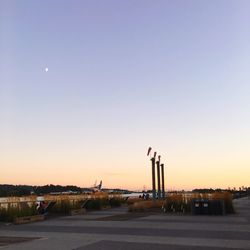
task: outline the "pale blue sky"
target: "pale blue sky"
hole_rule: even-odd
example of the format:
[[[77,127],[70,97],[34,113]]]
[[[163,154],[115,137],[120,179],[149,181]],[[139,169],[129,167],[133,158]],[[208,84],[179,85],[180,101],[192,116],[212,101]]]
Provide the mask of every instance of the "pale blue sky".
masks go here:
[[[0,183],[50,183],[88,185],[97,178],[103,179],[107,186],[141,188],[144,184],[150,189],[150,173],[146,168],[149,163],[145,153],[149,145],[159,150],[168,162],[169,188],[189,188],[203,185],[199,182],[200,176],[196,173],[194,180],[184,180],[185,175],[189,173],[205,172],[208,179],[203,180],[204,185],[219,186],[250,185],[249,178],[250,122],[250,1],[74,1],[25,1],[0,0],[0,166],[5,169],[0,178]],[[237,169],[243,176],[228,176],[228,182],[221,176],[229,169],[231,173]],[[216,180],[212,177],[219,167],[221,179]],[[50,169],[52,173],[47,176],[41,169]],[[31,179],[26,178],[32,170],[33,174]],[[45,67],[50,68],[46,74]],[[136,173],[131,176],[131,170]],[[133,177],[140,176],[139,180]]]

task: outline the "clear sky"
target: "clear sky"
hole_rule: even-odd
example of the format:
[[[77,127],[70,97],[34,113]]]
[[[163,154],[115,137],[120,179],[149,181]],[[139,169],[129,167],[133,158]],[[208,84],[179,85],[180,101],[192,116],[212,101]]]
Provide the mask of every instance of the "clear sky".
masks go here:
[[[29,184],[37,185],[50,184],[70,184],[87,187],[102,179],[105,187],[115,187],[136,189],[151,188],[151,171],[149,158],[145,155],[149,145],[160,153],[166,166],[166,185],[168,189],[189,189],[199,187],[238,187],[242,185],[250,186],[250,1],[211,0],[207,1],[175,0],[169,1],[127,0],[83,1],[42,0],[38,1],[0,0],[0,183]]]

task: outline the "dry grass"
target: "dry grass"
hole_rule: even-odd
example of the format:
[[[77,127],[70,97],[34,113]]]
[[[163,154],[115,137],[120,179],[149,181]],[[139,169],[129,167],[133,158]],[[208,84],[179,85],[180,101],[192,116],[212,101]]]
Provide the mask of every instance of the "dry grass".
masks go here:
[[[201,199],[210,200],[220,200],[224,201],[226,214],[227,213],[234,213],[234,210],[232,200],[232,194],[228,192],[217,192],[212,194],[204,193],[205,194],[200,193],[196,193],[189,195],[188,196],[183,193],[178,193],[169,195],[166,200],[164,204],[164,210],[165,212],[176,213],[190,213],[191,211],[191,201],[194,199],[203,200]]]
[[[190,201],[192,199],[209,199],[211,195],[207,193],[194,193],[189,197]]]
[[[232,201],[233,199],[233,195],[231,193],[227,192],[216,192],[211,195],[211,199],[216,200],[223,200],[225,205],[225,209],[226,213],[235,213],[235,212]]]
[[[129,211],[132,212],[140,212],[149,210],[154,209],[161,209],[163,205],[164,201],[158,200],[154,201],[152,200],[145,201],[139,200],[141,201],[134,202],[131,206],[130,204]]]
[[[137,202],[141,202],[143,200],[141,198],[135,197],[129,197],[127,201],[128,206],[129,205],[132,205]]]
[[[37,215],[38,213],[35,205],[31,207],[27,206],[25,207],[11,207],[7,209],[3,208],[0,209],[0,221],[9,222],[13,222],[16,218],[20,217],[29,216]]]
[[[92,197],[90,198],[95,199],[108,199],[109,195],[107,192],[96,192],[90,196]]]
[[[232,201],[233,196],[232,195],[231,193],[227,192],[216,192],[212,194],[211,195],[211,199],[215,199],[218,200],[218,199],[226,201]]]
[[[176,193],[178,194],[173,194],[167,197],[167,199],[165,200],[163,208],[165,212],[176,213],[185,213],[190,212],[191,208],[190,204],[191,198],[187,197],[183,194],[181,193]]]

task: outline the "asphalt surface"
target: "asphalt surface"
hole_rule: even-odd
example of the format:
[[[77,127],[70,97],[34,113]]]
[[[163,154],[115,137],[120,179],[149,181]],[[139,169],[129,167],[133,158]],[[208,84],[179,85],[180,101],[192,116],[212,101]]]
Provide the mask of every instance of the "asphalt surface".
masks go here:
[[[33,249],[40,250],[52,249],[69,250],[127,250],[129,249],[142,250],[152,249],[157,250],[199,250],[215,250],[230,249],[235,250],[246,249],[250,249],[250,198],[243,198],[234,201],[237,214],[228,216],[192,216],[178,215],[156,214],[151,213],[146,215],[134,214],[130,216],[127,212],[127,208],[120,208],[102,211],[90,212],[84,215],[61,217],[35,223],[20,225],[0,224],[0,249],[27,250]]]

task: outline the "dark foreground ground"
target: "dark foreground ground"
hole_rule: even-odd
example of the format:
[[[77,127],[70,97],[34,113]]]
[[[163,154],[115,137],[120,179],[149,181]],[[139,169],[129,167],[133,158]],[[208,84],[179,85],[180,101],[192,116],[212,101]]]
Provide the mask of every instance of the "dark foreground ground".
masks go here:
[[[41,222],[17,226],[13,225],[0,224],[0,249],[37,250],[55,249],[62,250],[122,250],[147,250],[151,249],[158,250],[197,250],[250,249],[250,198],[243,198],[234,201],[237,214],[230,216],[181,216],[162,214],[149,214],[143,217],[139,214],[127,215],[127,208],[121,208],[103,211],[93,212],[84,215],[69,217],[62,217]]]

